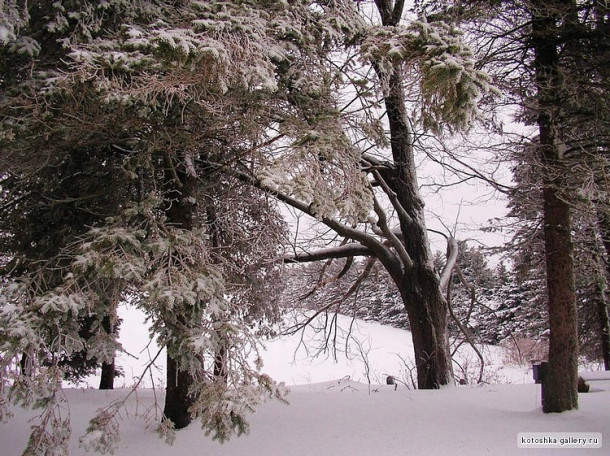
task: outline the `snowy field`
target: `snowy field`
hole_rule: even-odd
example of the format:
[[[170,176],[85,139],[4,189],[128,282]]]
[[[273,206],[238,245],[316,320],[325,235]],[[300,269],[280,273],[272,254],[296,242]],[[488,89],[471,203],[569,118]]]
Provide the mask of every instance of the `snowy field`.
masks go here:
[[[480,386],[458,386],[436,391],[415,391],[400,383],[398,389],[384,384],[388,373],[409,383],[409,333],[375,324],[356,322],[351,333],[357,340],[348,339],[348,357],[339,352],[336,358],[330,353],[310,362],[299,335],[268,343],[264,370],[290,387],[289,405],[273,402],[262,405],[251,417],[251,434],[220,444],[206,437],[196,423],[178,432],[174,446],[167,446],[153,431],[156,417],[152,405],[156,399],[162,403],[162,388],[141,390],[129,400],[122,414],[119,455],[141,455],[288,456],[332,456],[475,455],[503,455],[590,454],[610,455],[610,379],[592,382],[591,392],[579,395],[580,409],[569,413],[545,415],[540,411],[540,387],[531,382],[531,371],[524,367],[504,366],[502,352],[494,348],[484,350],[487,358],[486,383]],[[87,454],[78,446],[78,442],[95,410],[124,395],[126,391],[119,389],[107,392],[84,388],[67,389],[71,422],[73,426],[71,455]],[[580,437],[579,433],[602,433],[602,447],[585,449],[534,449],[518,447],[518,434],[524,432],[545,434],[561,432]],[[8,424],[0,425],[0,456],[19,455],[25,448],[32,413],[15,409],[15,416]],[[337,338],[345,348],[350,320],[341,318]],[[474,358],[465,350],[460,363],[471,364],[475,373]],[[311,350],[320,347],[311,341],[312,334],[305,334]],[[136,360],[130,356],[131,364],[126,370],[135,369]],[[149,418],[136,417],[143,414]]]

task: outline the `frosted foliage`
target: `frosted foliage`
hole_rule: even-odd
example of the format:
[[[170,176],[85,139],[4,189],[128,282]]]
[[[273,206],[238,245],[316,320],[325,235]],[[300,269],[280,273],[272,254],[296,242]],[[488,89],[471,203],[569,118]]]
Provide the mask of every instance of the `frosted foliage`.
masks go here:
[[[197,391],[197,401],[191,410],[199,416],[203,428],[207,430],[206,434],[222,442],[226,440],[233,434],[240,435],[249,431],[249,427],[246,417],[256,409],[254,408],[269,399],[274,398],[284,402],[288,391],[283,384],[277,385],[266,375],[246,375],[240,379],[238,384],[231,388],[223,382],[216,382],[203,385]]]
[[[476,69],[473,51],[463,42],[461,32],[454,27],[443,22],[412,21],[408,26],[371,28],[362,46],[363,57],[380,69],[383,84],[387,87],[389,75],[395,65],[402,65],[406,72],[417,71],[421,101],[419,102],[420,120],[423,126],[438,133],[446,127],[450,129],[468,129],[479,115],[477,104],[484,95],[497,91],[491,86],[491,78],[484,72]]]
[[[119,425],[116,406],[111,408],[99,410],[95,417],[91,420],[87,429],[86,435],[80,438],[80,446],[87,451],[94,451],[101,454],[114,454],[120,440],[119,431]]]
[[[31,376],[19,375],[19,358],[22,352],[68,354],[87,348],[87,355],[102,361],[111,361],[116,350],[122,349],[113,335],[99,330],[86,340],[79,335],[78,319],[83,316],[106,315],[112,311],[104,307],[107,291],[116,287],[129,294],[130,300],[148,314],[153,334],[179,364],[180,368],[193,376],[192,391],[198,396],[191,412],[200,417],[202,428],[222,440],[247,431],[246,414],[267,398],[283,398],[285,391],[268,377],[260,373],[262,366],[257,350],[256,330],[228,298],[223,274],[219,265],[211,260],[206,233],[200,229],[186,230],[163,226],[163,218],[152,218],[147,202],[140,207],[129,207],[124,218],[108,219],[108,226],[92,229],[67,251],[74,260],[65,272],[62,284],[39,295],[31,285],[5,285],[0,313],[0,340],[3,356],[0,360],[2,404],[8,404],[8,395],[24,406],[43,408],[45,416],[54,416],[63,370],[57,367],[30,366]],[[102,410],[92,419],[81,444],[85,449],[111,455],[119,442],[118,416],[123,402],[117,402]],[[71,427],[66,420],[48,419],[32,435],[33,442],[54,443]],[[225,353],[226,379],[217,379],[210,368],[221,349]],[[170,443],[173,433],[170,427],[162,426],[159,430]],[[0,413],[4,418],[7,412],[4,408]]]
[[[293,196],[309,205],[317,218],[331,217],[340,217],[351,223],[366,220],[372,207],[372,198],[365,175],[361,172],[359,161],[359,151],[349,145],[342,132],[330,126],[325,130],[309,131],[292,143],[291,153],[279,156],[265,167],[260,173],[258,177],[263,185]]]
[[[15,113],[1,129],[0,138],[17,151],[23,139],[48,146],[48,152],[104,150],[111,154],[137,155],[138,164],[122,163],[133,179],[121,189],[127,194],[148,177],[155,176],[142,186],[155,186],[160,168],[158,160],[162,153],[196,149],[201,155],[213,148],[198,138],[229,139],[228,150],[252,147],[249,141],[267,129],[271,115],[261,111],[261,118],[231,120],[243,97],[283,116],[286,91],[279,91],[279,68],[293,67],[294,89],[312,103],[328,101],[329,79],[321,68],[309,79],[304,70],[309,62],[323,62],[325,46],[336,46],[348,36],[353,2],[267,1],[242,1],[178,2],[121,0],[40,2],[46,9],[37,26],[44,28],[45,46],[35,40],[40,36],[28,29],[16,5],[24,2],[1,2],[0,33],[5,53],[17,55],[27,71],[15,67],[16,83],[0,103]],[[193,410],[206,430],[222,440],[247,431],[246,414],[264,399],[284,397],[285,390],[260,372],[255,326],[231,293],[232,282],[218,255],[213,258],[206,230],[183,230],[166,223],[167,202],[154,195],[139,203],[118,202],[114,215],[86,225],[95,227],[76,238],[67,238],[55,259],[37,262],[18,280],[0,282],[0,407],[13,395],[23,405],[41,407],[46,424],[36,430],[33,442],[54,442],[55,454],[62,454],[68,422],[60,416],[56,398],[63,373],[58,361],[86,348],[88,356],[104,362],[120,347],[114,335],[102,331],[103,316],[116,320],[116,303],[126,301],[146,312],[152,334],[195,380],[192,390],[198,394]],[[372,203],[368,185],[359,168],[359,154],[342,133],[338,110],[330,102],[321,116],[306,126],[296,118],[282,122],[291,154],[272,154],[254,165],[269,165],[267,178],[308,200],[318,217],[337,214],[351,221],[365,218]],[[120,408],[113,406],[98,413],[81,442],[85,448],[110,454],[117,443],[115,415]],[[221,351],[226,357],[227,379],[215,378],[213,365]],[[84,319],[92,319],[90,338],[79,334]],[[241,122],[254,124],[255,134],[243,135]],[[205,130],[186,144],[180,134]],[[159,429],[168,441],[173,440],[169,424]],[[146,199],[146,191],[133,197]],[[261,147],[261,157],[270,150]]]
[[[70,55],[74,62],[73,67],[84,81],[95,75],[95,83],[99,92],[105,95],[107,102],[125,104],[142,103],[154,110],[166,106],[167,97],[186,103],[199,98],[205,93],[225,93],[232,88],[241,88],[249,90],[273,90],[277,88],[273,62],[285,58],[285,51],[274,38],[275,31],[269,24],[287,23],[284,16],[273,17],[274,10],[269,12],[243,4],[235,4],[231,2],[192,2],[187,15],[194,18],[189,21],[181,20],[183,27],[170,26],[167,21],[158,21],[151,26],[125,25],[118,39],[99,39],[74,49]],[[129,86],[123,83],[128,76]]]
[[[16,40],[20,28],[26,24],[27,24],[28,16],[27,10],[21,6],[21,2],[17,0],[0,0],[0,45],[6,45]]]

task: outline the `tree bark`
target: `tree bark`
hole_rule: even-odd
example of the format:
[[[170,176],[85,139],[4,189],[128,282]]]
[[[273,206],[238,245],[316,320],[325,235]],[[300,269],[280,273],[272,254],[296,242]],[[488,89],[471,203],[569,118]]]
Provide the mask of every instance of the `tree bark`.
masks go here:
[[[418,377],[418,388],[423,389],[434,389],[451,382],[449,353],[446,342],[447,322],[447,304],[440,286],[440,279],[434,268],[424,216],[424,204],[419,193],[413,145],[414,136],[409,123],[406,109],[401,68],[397,64],[388,75],[376,67],[379,78],[387,81],[388,87],[384,101],[390,129],[390,143],[395,169],[385,173],[384,178],[396,197],[397,203],[403,211],[398,211],[403,244],[408,255],[412,261],[412,265],[402,264],[402,274],[390,273],[400,292],[410,320]],[[399,1],[375,0],[384,26],[396,26],[400,22],[404,2]]]
[[[534,65],[537,87],[539,142],[539,152],[545,175],[543,181],[543,215],[549,308],[550,330],[548,370],[545,376],[543,392],[543,409],[545,413],[567,411],[578,407],[577,383],[578,377],[578,329],[574,280],[570,210],[568,203],[561,198],[563,186],[561,180],[565,147],[562,141],[560,118],[563,96],[563,84],[557,47],[558,21],[569,8],[571,2],[563,0],[541,0],[532,3],[532,42],[535,54]]]
[[[99,387],[100,390],[110,390],[114,389],[115,368],[115,364],[114,360],[110,363],[102,363],[101,371],[101,375]]]
[[[192,384],[192,378],[190,374],[180,369],[177,362],[169,353],[167,356],[167,379],[165,403],[163,412],[165,419],[169,419],[173,422],[175,429],[181,429],[187,426],[191,423],[192,419],[189,409],[194,402],[194,397],[189,392],[190,385]]]
[[[115,368],[115,363],[114,358],[111,363],[103,362],[101,368],[101,375],[99,387],[100,390],[111,390],[114,388]],[[112,324],[109,316],[105,316],[102,322],[102,326],[105,331],[109,334],[114,334],[115,329]]]
[[[608,311],[608,303],[606,297],[607,290],[605,284],[599,283],[599,292],[602,298],[598,300],[598,315],[600,327],[601,341],[602,358],[604,362],[604,370],[610,370],[610,319]]]
[[[167,157],[166,168],[166,181],[170,189],[168,193],[169,207],[166,212],[168,224],[184,230],[192,230],[194,226],[195,208],[194,199],[196,184],[196,176],[187,169],[186,163],[182,163],[176,169]],[[164,417],[171,420],[174,424],[175,429],[180,429],[189,425],[192,419],[189,409],[195,400],[195,396],[188,392],[193,382],[191,374],[180,369],[179,363],[170,354],[175,351],[172,346],[168,344],[167,365],[166,393],[164,411]]]
[[[564,411],[578,408],[577,384],[578,378],[578,332],[576,303],[574,287],[573,270],[572,245],[568,204],[558,198],[554,188],[548,187],[543,190],[544,204],[544,222],[545,252],[547,268],[547,282],[549,302],[550,335],[549,346],[549,361],[547,373],[544,382],[543,411],[547,413]]]
[[[601,330],[601,339],[602,355],[604,362],[605,370],[610,370],[610,319],[608,309],[608,301],[607,297],[608,289],[608,281],[610,278],[610,214],[603,208],[598,208],[597,212],[598,224],[605,253],[605,262],[606,266],[605,277],[599,279],[606,286],[601,286],[602,299],[598,300],[598,312]]]

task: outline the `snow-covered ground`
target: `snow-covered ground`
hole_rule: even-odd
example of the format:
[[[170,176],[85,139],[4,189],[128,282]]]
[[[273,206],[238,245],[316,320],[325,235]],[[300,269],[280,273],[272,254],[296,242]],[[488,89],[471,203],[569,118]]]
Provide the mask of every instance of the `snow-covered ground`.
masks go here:
[[[290,385],[289,405],[273,402],[262,405],[251,417],[251,434],[221,444],[206,437],[196,423],[178,432],[174,446],[168,446],[153,433],[155,416],[150,408],[155,399],[162,401],[162,389],[144,389],[129,400],[122,415],[119,455],[306,456],[333,456],[476,455],[535,455],[556,454],[557,449],[518,448],[518,434],[525,432],[557,437],[561,431],[563,436],[581,437],[583,433],[601,433],[603,447],[594,449],[565,449],[565,454],[610,454],[610,380],[593,381],[591,392],[579,396],[580,410],[559,414],[544,415],[540,409],[540,386],[531,383],[531,373],[525,367],[503,366],[502,352],[492,347],[484,350],[489,364],[484,385],[451,387],[438,391],[417,391],[400,384],[397,390],[385,383],[385,375],[393,375],[409,383],[409,333],[375,324],[356,322],[352,332],[357,338],[348,345],[349,360],[341,353],[308,360],[299,335],[268,343],[265,355],[265,370],[275,378]],[[125,394],[124,389],[105,392],[84,388],[67,389],[73,433],[71,455],[86,454],[78,445],[78,438],[84,434],[87,423],[96,409]],[[15,416],[8,424],[0,425],[0,454],[4,456],[21,455],[27,440],[31,413],[15,409]],[[341,318],[336,340],[345,347],[350,319]],[[470,365],[475,373],[474,358],[465,350],[460,363]],[[130,357],[132,366],[125,366],[128,374],[139,362]],[[148,420],[136,416],[150,409]],[[305,338],[313,346],[309,332]]]

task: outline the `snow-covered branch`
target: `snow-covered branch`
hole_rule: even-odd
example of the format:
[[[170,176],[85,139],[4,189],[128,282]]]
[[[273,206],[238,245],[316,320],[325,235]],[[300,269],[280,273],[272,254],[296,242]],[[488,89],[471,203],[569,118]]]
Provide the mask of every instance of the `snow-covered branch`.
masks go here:
[[[456,239],[452,237],[447,237],[447,260],[440,275],[440,284],[441,290],[446,290],[450,280],[453,272],[456,266],[458,257],[459,250],[458,243]]]
[[[348,258],[356,256],[371,256],[372,254],[371,250],[359,243],[351,243],[335,247],[317,250],[313,252],[304,252],[284,257],[284,263],[293,263],[310,262],[329,259]]]
[[[317,216],[312,209],[310,205],[278,190],[265,185],[253,175],[239,170],[235,167],[213,162],[207,162],[204,164],[211,169],[228,174],[241,181],[261,190],[266,193],[273,196],[280,201],[288,205],[313,218],[316,218],[333,231],[346,238],[351,239],[361,244],[361,254],[367,251],[372,255],[376,257],[389,268],[396,270],[400,268],[399,261],[395,253],[385,244],[366,232],[353,228],[338,221],[328,216]]]

